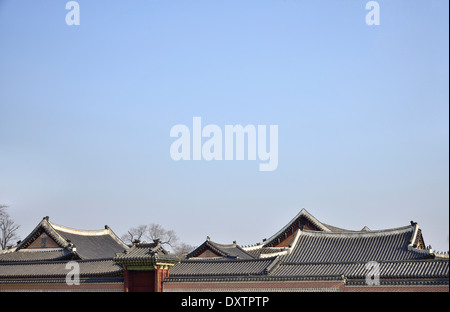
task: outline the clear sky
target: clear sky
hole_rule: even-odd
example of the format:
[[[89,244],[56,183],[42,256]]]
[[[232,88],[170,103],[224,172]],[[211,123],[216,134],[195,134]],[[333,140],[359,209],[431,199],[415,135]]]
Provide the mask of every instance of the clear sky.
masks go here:
[[[65,0],[42,1],[0,0],[0,203],[8,205],[11,216],[21,226],[19,235],[24,238],[45,215],[54,223],[81,229],[101,229],[106,223],[120,236],[129,228],[141,224],[158,223],[177,232],[185,243],[200,245],[208,234],[213,241],[224,243],[253,244],[273,235],[303,208],[325,223],[353,230],[400,227],[416,220],[423,231],[425,243],[437,250],[449,250],[449,1],[380,0],[380,25],[366,25],[366,0],[186,0],[80,1],[80,26],[67,26]],[[201,116],[203,124],[228,125],[279,125],[278,169],[271,172],[258,171],[259,161],[173,161],[170,156],[170,129],[178,123],[192,127],[193,116]]]

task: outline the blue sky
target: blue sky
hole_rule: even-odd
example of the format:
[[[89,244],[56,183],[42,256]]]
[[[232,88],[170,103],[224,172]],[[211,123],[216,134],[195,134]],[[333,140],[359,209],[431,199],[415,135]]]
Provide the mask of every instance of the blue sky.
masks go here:
[[[365,0],[326,1],[280,0],[208,0],[92,1],[80,0],[80,26],[67,26],[65,1],[38,1],[0,0],[0,203],[10,205],[9,212],[19,225],[22,238],[46,215],[55,223],[82,229],[100,229],[107,223],[118,235],[139,224],[158,223],[177,232],[183,241],[198,246],[209,235],[214,242],[252,244],[274,234],[303,208],[325,223],[353,230],[364,228],[379,229],[408,225],[410,220],[418,221],[426,242],[438,250],[448,250],[449,224],[449,64],[448,1],[380,1],[380,26],[367,26]],[[279,159],[277,171],[258,172],[259,161],[173,161],[170,157],[170,129],[178,123],[192,127],[193,116],[201,116],[203,124],[279,125]]]

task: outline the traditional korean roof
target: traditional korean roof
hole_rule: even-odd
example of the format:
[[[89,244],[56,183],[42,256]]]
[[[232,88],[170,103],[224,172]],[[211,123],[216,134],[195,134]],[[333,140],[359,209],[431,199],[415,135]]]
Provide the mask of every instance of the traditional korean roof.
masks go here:
[[[313,262],[318,263],[349,262],[386,261],[393,261],[431,258],[433,253],[429,250],[420,250],[415,248],[418,235],[418,229],[417,225],[412,225],[399,228],[376,231],[346,232],[332,232],[300,231],[295,246],[293,246],[289,254],[283,257],[283,262],[307,263]]]
[[[409,226],[380,230],[370,230],[367,226],[359,231],[347,230],[321,223],[304,209],[285,226],[267,240],[254,246],[242,247],[236,244],[220,244],[207,239],[203,244],[187,255],[187,259],[181,261],[162,247],[161,243],[157,240],[152,243],[136,243],[131,247],[126,246],[106,225],[103,230],[89,231],[72,229],[49,222],[48,217],[44,218],[32,232],[14,248],[0,252],[0,283],[11,283],[26,280],[63,280],[68,272],[66,265],[70,261],[76,261],[80,266],[80,277],[86,280],[101,279],[116,281],[122,278],[124,268],[134,266],[134,269],[164,265],[172,266],[169,277],[165,278],[165,283],[185,281],[236,281],[257,280],[261,281],[288,280],[349,280],[356,285],[362,283],[368,271],[366,264],[371,261],[376,261],[380,266],[380,278],[385,283],[438,283],[448,283],[449,258],[438,258],[432,250],[426,248],[418,223],[411,222]],[[40,248],[37,239],[44,233],[52,239],[51,248]],[[211,251],[212,258],[206,255],[206,251]]]
[[[116,253],[121,252],[130,248],[122,242],[108,226],[101,230],[81,230],[70,228],[55,224],[50,222],[48,217],[42,218],[42,220],[29,235],[14,248],[15,252],[24,252],[34,241],[38,237],[43,233],[47,235],[57,244],[59,248],[72,250],[81,259],[112,259]],[[36,254],[38,258],[43,255]]]
[[[121,253],[116,254],[113,260],[120,264],[125,266],[129,266],[161,264],[171,264],[176,263],[180,261],[178,257],[172,255],[166,250],[162,246],[159,240],[157,240],[153,243],[136,243],[129,249]]]
[[[322,263],[288,263],[284,262],[279,265],[272,275],[280,277],[310,277],[333,276],[342,276],[349,279],[364,279],[369,271],[366,266],[368,262],[344,262]],[[382,261],[378,262],[380,271],[379,279],[406,279],[429,278],[449,278],[449,260],[425,259],[423,260],[389,261]]]
[[[236,259],[243,259],[241,260],[250,259],[255,259],[252,255],[248,253],[238,245],[234,242],[231,244],[222,244],[216,243],[212,241],[208,237],[206,241],[201,245],[187,255],[186,254],[186,258],[191,258],[198,257],[207,250],[210,250],[217,255],[219,259],[223,258]]]
[[[347,272],[348,276],[340,273],[344,271],[337,269],[329,272],[332,275],[324,275],[324,273],[317,275],[300,275],[303,273],[291,273],[287,275],[266,274],[254,275],[217,275],[189,276],[171,275],[164,280],[164,284],[179,283],[194,283],[198,285],[212,283],[224,282],[228,284],[225,289],[221,289],[221,291],[233,291],[232,284],[237,283],[256,282],[262,286],[264,283],[268,283],[266,287],[262,288],[265,291],[280,291],[271,287],[270,283],[274,282],[307,281],[342,281],[346,287],[359,286],[367,286],[365,274],[367,270],[354,274],[351,270]],[[449,286],[448,267],[448,260],[436,264],[437,260],[428,260],[430,263],[428,273],[422,273],[419,267],[415,274],[404,274],[404,270],[413,268],[415,263],[408,268],[404,267],[405,262],[400,262],[396,267],[398,274],[381,274],[379,282],[381,286]],[[190,291],[206,291],[208,287],[195,288],[195,286]],[[329,287],[321,289],[314,288],[313,291],[332,291]],[[261,288],[250,288],[246,291],[261,291]],[[285,291],[302,291],[301,288],[292,288]],[[365,266],[360,263],[359,267],[355,266],[357,270]],[[433,270],[432,267],[439,267],[443,270]],[[182,288],[182,291],[189,291],[185,288]],[[168,291],[173,291],[173,288],[169,288]],[[311,268],[313,270],[318,268]]]
[[[283,262],[281,257],[270,258],[247,260],[185,260],[175,265],[171,270],[170,276],[164,283],[187,281],[208,281],[225,281],[231,278],[247,278],[252,277],[253,280],[331,280],[335,279],[364,280],[369,271],[365,262],[308,263]],[[413,284],[419,280],[435,280],[439,279],[448,284],[449,272],[449,259],[422,259],[420,260],[390,261],[382,261],[378,262],[380,270],[380,278],[383,282],[403,280]]]
[[[170,276],[164,283],[188,281],[193,282],[230,281],[243,281],[247,279],[263,281],[280,280],[326,280],[347,279],[355,281],[364,280],[368,272],[367,262],[286,262],[287,257],[279,256],[277,257],[248,260],[233,260],[229,259],[213,260],[204,259],[198,260],[184,260],[174,266],[171,270]],[[440,279],[441,283],[448,284],[449,270],[449,259],[412,259],[410,260],[378,261],[380,269],[380,277],[384,284],[400,283],[401,280],[408,284],[422,284],[426,282],[433,283]]]
[[[46,250],[22,250],[17,252],[8,250],[6,251],[0,252],[0,263],[12,262],[37,261],[48,261],[53,260],[57,261],[59,260],[74,259],[78,259],[77,255],[72,249],[68,248],[59,248],[53,249],[54,248]]]
[[[263,246],[268,247],[276,247],[278,244],[289,236],[294,234],[298,230],[308,229],[310,230],[336,233],[341,232],[349,232],[351,231],[337,227],[325,224],[321,222],[312,215],[305,209],[302,209],[296,216],[277,232],[269,238],[263,241]]]
[[[170,272],[170,275],[175,277],[212,276],[237,276],[260,275],[267,275],[278,260],[278,258],[268,258],[264,259],[257,259],[235,260],[226,259],[214,260],[200,259],[202,260],[186,260],[174,265]]]
[[[3,279],[32,278],[65,278],[71,268],[66,267],[69,261],[42,261],[40,262],[10,263],[0,263],[0,277],[3,283]],[[122,274],[123,270],[121,266],[112,260],[79,260],[81,261],[74,261],[79,264],[80,270],[80,277],[109,276],[118,276]]]
[[[187,256],[191,259],[182,261],[174,266],[167,282],[182,281],[212,281],[220,280],[233,282],[237,279],[282,280],[323,280],[345,278],[355,280],[364,279],[368,271],[366,264],[371,261],[380,263],[381,277],[385,282],[396,280],[408,280],[408,283],[419,283],[417,279],[445,280],[448,276],[448,259],[434,259],[434,251],[425,248],[421,231],[416,223],[403,227],[373,231],[366,227],[359,231],[351,231],[324,224],[310,215],[306,210],[302,210],[295,218],[265,242],[252,246],[242,248],[236,245],[221,245],[208,240]],[[224,251],[225,247],[243,250],[249,258],[244,260],[237,257],[232,257]],[[202,253],[208,248],[220,256],[216,258],[194,258]],[[280,247],[279,241],[285,241],[289,235],[289,245]]]

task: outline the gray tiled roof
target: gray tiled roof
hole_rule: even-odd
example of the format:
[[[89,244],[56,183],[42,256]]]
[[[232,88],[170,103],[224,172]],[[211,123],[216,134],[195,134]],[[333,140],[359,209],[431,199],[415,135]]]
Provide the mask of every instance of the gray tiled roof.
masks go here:
[[[3,262],[40,261],[58,260],[71,259],[76,256],[73,251],[67,248],[62,249],[61,247],[57,249],[31,250],[23,250],[1,253],[0,254],[0,263]]]
[[[414,225],[401,228],[381,231],[361,232],[350,232],[330,233],[324,232],[302,231],[295,246],[290,254],[283,257],[281,261],[286,262],[307,263],[314,262],[318,263],[349,262],[388,261],[430,258],[429,254],[425,252],[422,253],[407,249],[414,232]]]
[[[280,280],[321,280],[345,278],[355,280],[364,279],[370,270],[366,267],[366,263],[307,263],[303,264],[295,263],[282,263],[278,257],[255,260],[223,260],[217,261],[195,260],[187,260],[175,265],[171,270],[170,278],[166,282],[188,280],[191,278],[197,278],[204,279],[204,281],[220,279],[226,277],[251,277],[265,280],[269,278]],[[396,280],[439,279],[449,279],[449,263],[448,259],[430,259],[424,260],[390,261],[379,262],[380,268],[380,277],[384,282]]]
[[[232,244],[222,244],[216,243],[208,239],[202,244],[186,256],[188,258],[196,257],[197,256],[207,249],[211,249],[220,256],[225,258],[242,259],[242,260],[249,259],[254,259],[254,257],[250,254],[244,250],[238,245],[234,243]]]
[[[32,277],[27,277],[11,278],[7,278],[0,280],[0,284],[27,284],[31,283],[48,284],[66,284],[66,277],[44,277],[34,276]],[[79,281],[81,285],[82,284],[100,283],[103,284],[121,284],[125,281],[122,275],[118,275],[116,276],[106,276],[80,277]],[[52,292],[64,291],[62,290],[52,289]],[[112,291],[109,289],[102,289],[99,291]],[[89,290],[77,289],[77,291],[91,291]],[[118,292],[123,290],[119,289]]]
[[[116,262],[127,265],[134,264],[140,264],[158,262],[179,262],[179,258],[171,254],[160,245],[159,241],[154,243],[141,243],[135,244],[128,250],[122,253],[118,253],[114,259]]]
[[[189,276],[219,276],[242,275],[244,276],[249,275],[263,275],[268,273],[272,268],[271,264],[278,260],[275,258],[267,258],[265,259],[241,260],[196,260],[186,260],[174,265],[170,272],[170,276],[174,277]]]
[[[21,264],[10,263],[0,264],[0,278],[20,278],[53,277],[51,278],[60,277],[65,277],[70,272],[72,268],[66,268],[67,261],[52,261],[49,262],[19,263]],[[122,274],[123,270],[121,266],[116,263],[112,260],[93,260],[89,261],[82,260],[76,261],[80,267],[80,277],[91,276],[114,276]]]
[[[17,250],[26,249],[41,233],[45,232],[52,239],[62,248],[70,247],[70,243],[68,242],[56,232],[52,225],[49,221],[49,216],[43,218],[39,224],[31,232],[27,237],[20,242],[18,244],[15,248]]]
[[[276,233],[263,242],[265,246],[269,246],[273,244],[277,239],[283,236],[283,234],[287,232],[290,228],[294,229],[298,228],[300,224],[302,219],[306,220],[315,226],[319,231],[330,232],[334,230],[343,230],[335,227],[331,229],[325,224],[321,222],[309,213],[306,209],[302,209],[297,215]]]
[[[343,275],[347,278],[364,278],[369,271],[365,263],[307,263],[303,264],[295,263],[283,263],[273,272],[272,276],[339,276]],[[432,260],[387,261],[383,262],[379,262],[380,268],[380,278],[427,278],[431,277],[436,278],[449,278],[449,264],[448,260]]]
[[[366,228],[360,231],[350,231],[322,224],[323,231],[298,230],[289,248],[268,247],[264,244],[245,248],[247,254],[259,260],[207,259],[187,260],[175,265],[171,271],[171,280],[196,279],[208,279],[223,278],[227,276],[235,278],[242,277],[289,279],[317,279],[336,278],[342,276],[355,280],[365,278],[368,271],[365,264],[370,261],[380,262],[381,274],[380,278],[405,280],[418,279],[443,279],[448,278],[448,259],[444,260],[433,259],[432,253],[428,250],[418,250],[416,244],[421,233],[417,224],[413,223],[409,226],[385,230],[373,231]],[[221,248],[219,244],[208,241],[203,245],[212,248]],[[318,224],[318,220],[314,220],[304,211],[297,216],[306,216]],[[202,252],[202,248],[198,248],[193,254]],[[279,254],[276,258],[269,256]],[[279,231],[275,238],[283,231]]]
[[[290,223],[271,237],[272,242],[243,249],[235,243],[227,245],[213,242],[209,239],[187,256],[192,258],[181,261],[163,248],[159,242],[134,244],[130,249],[106,226],[104,230],[92,231],[76,230],[53,224],[45,218],[26,239],[12,250],[7,252],[0,252],[0,282],[34,278],[41,279],[63,279],[68,272],[66,265],[69,259],[79,257],[84,260],[79,260],[81,277],[88,278],[121,277],[125,266],[152,265],[158,263],[172,265],[168,281],[188,279],[240,279],[283,280],[338,279],[343,276],[355,282],[364,278],[367,273],[366,262],[377,261],[380,265],[381,277],[385,280],[419,280],[448,279],[449,259],[433,259],[433,254],[428,250],[417,250],[424,244],[420,229],[413,223],[409,226],[388,230],[372,231],[366,228],[360,231],[349,231],[321,223],[303,209]],[[44,231],[62,248],[43,250],[33,250],[25,249]],[[288,247],[272,247],[276,241],[285,236],[287,229],[293,238]],[[195,258],[208,248],[220,256],[216,258]],[[305,230],[300,225],[300,217],[308,220],[317,231]]]
[[[62,248],[67,248],[71,249],[82,259],[112,259],[117,252],[122,252],[128,248],[115,234],[108,226],[101,230],[78,230],[58,225],[50,222],[48,217],[45,217],[25,239],[16,246],[16,252],[26,249],[33,240],[37,238],[40,234],[44,232],[49,236]]]
[[[112,259],[116,253],[125,251],[125,247],[109,234],[97,235],[86,235],[78,234],[67,232],[60,230],[56,231],[64,238],[69,241],[75,246],[77,254],[83,259]]]

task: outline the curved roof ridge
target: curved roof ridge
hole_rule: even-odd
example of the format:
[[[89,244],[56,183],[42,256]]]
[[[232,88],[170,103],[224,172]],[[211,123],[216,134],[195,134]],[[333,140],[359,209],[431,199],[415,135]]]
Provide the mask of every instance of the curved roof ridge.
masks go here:
[[[223,256],[229,257],[230,255],[229,253],[224,250],[220,249],[223,248],[229,248],[233,246],[226,246],[222,244],[217,243],[210,240],[207,240],[204,245],[210,247],[214,251],[222,255]]]
[[[244,251],[249,252],[247,251],[252,251],[260,249],[263,247],[264,247],[264,245],[260,243],[257,243],[257,244],[246,246],[241,247]],[[267,248],[266,246],[265,248]]]
[[[27,249],[21,249],[17,252],[32,253],[40,253],[57,252],[66,250],[70,250],[70,248],[66,247],[57,247],[53,248],[45,248]]]
[[[414,232],[414,227],[410,225],[406,226],[388,229],[375,230],[367,231],[359,231],[337,232],[325,232],[306,230],[301,231],[302,235],[315,236],[338,237],[370,237],[386,235],[393,234],[398,234],[408,232]]]
[[[104,229],[98,230],[83,230],[72,228],[67,227],[65,226],[59,225],[49,221],[48,223],[56,230],[58,231],[62,231],[68,233],[82,235],[90,236],[105,235],[109,235],[111,231],[109,231],[109,227]]]
[[[246,253],[248,252],[242,247],[236,243],[236,241],[231,244],[221,244],[214,242],[209,242],[212,243],[216,245],[216,247],[223,248],[236,248]],[[229,255],[231,255],[225,251],[221,250]]]
[[[69,242],[63,237],[58,233],[49,221],[49,216],[45,216],[39,223],[29,234],[28,236],[19,243],[18,244],[15,250],[17,251],[22,249],[26,244],[30,242],[37,233],[39,233],[39,230],[42,229],[62,248],[65,248],[70,246]]]
[[[225,244],[219,243],[209,240],[208,242],[215,245],[215,246],[225,248],[231,248],[238,247],[238,245],[234,243],[230,244]]]
[[[263,242],[264,246],[269,244],[280,235],[284,232],[302,216],[306,218],[312,223],[320,229],[325,232],[332,232],[325,224],[321,222],[308,212],[306,209],[302,208],[302,210],[284,226],[282,228],[269,238]]]
[[[303,216],[302,215],[308,218],[308,220],[321,229],[326,232],[331,232],[331,231],[327,226],[327,225],[321,222],[312,215],[305,209],[303,208],[300,212],[290,223],[296,221],[294,220],[301,216]]]
[[[201,257],[187,258],[184,260],[190,260],[188,261],[193,262],[194,260],[200,262],[218,262],[217,260],[224,260],[224,256],[218,256],[216,257]],[[227,259],[226,257],[225,259]]]
[[[238,258],[243,259],[248,257],[253,259],[253,256],[247,252],[247,250],[238,245],[235,240],[232,244],[222,244],[211,241],[209,237],[207,237],[206,241],[189,253],[186,257],[189,258],[195,257],[201,254],[204,250],[208,248],[219,255],[219,256],[233,258]],[[210,258],[209,256],[205,258]]]
[[[66,233],[84,236],[100,236],[107,235],[109,236],[126,250],[130,248],[130,247],[123,242],[112,230],[107,224],[104,229],[96,230],[81,230],[64,226],[53,223],[49,221],[48,220],[49,225],[57,232],[60,231]]]
[[[274,247],[268,246],[263,248],[266,250],[287,250],[291,247]]]
[[[216,245],[215,247],[217,248],[234,249],[234,248],[237,249],[243,253],[244,253],[244,255],[249,257],[251,258],[255,258],[250,254],[243,248],[234,241],[232,244],[228,244],[224,245],[225,244],[220,244],[213,242],[212,243]],[[236,257],[241,259],[243,258],[239,258],[243,255],[239,255],[228,252],[225,250],[221,249],[222,252],[225,253],[227,257]],[[210,242],[211,244],[211,241],[209,241]]]
[[[15,250],[17,251],[27,247],[31,243],[38,237],[43,230],[46,233],[62,248],[69,248],[81,258],[91,259],[96,258],[106,258],[113,257],[112,253],[128,249],[129,247],[107,226],[101,230],[79,230],[52,223],[49,221],[49,217],[44,217],[29,235],[22,241],[18,245]]]

